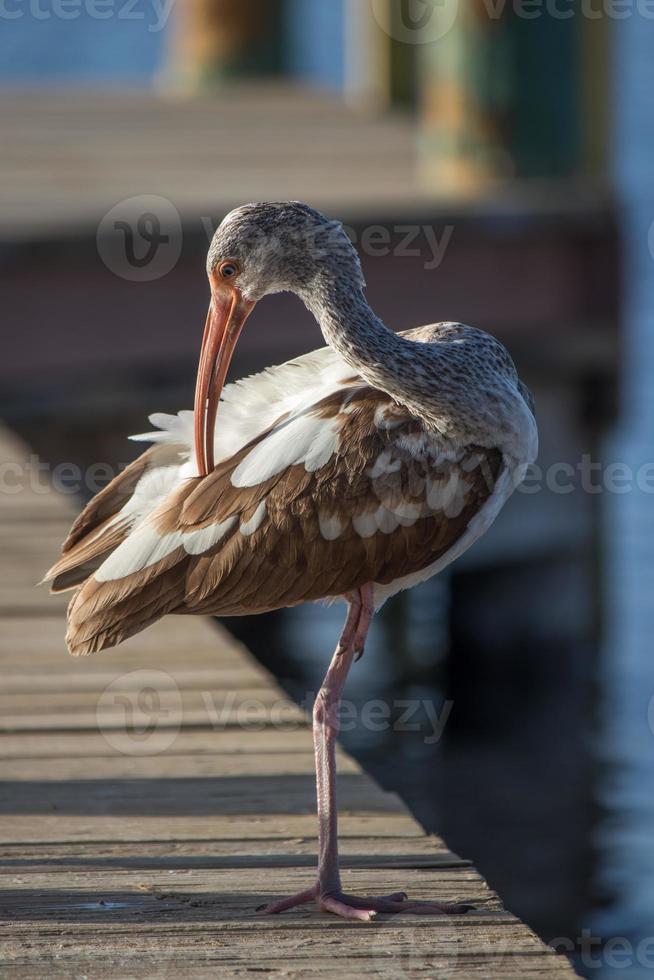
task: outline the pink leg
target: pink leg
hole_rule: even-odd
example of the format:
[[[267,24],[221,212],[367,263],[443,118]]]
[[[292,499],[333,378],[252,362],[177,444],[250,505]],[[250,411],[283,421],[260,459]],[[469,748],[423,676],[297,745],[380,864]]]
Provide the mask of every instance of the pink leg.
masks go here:
[[[453,903],[409,902],[404,891],[385,896],[363,898],[344,894],[341,888],[339,868],[337,826],[335,746],[339,728],[338,711],[347,675],[353,661],[362,655],[374,610],[372,586],[368,584],[348,599],[349,609],[344,629],[314,706],[313,727],[316,762],[317,802],[319,825],[319,847],[318,880],[314,886],[292,897],[275,902],[264,909],[268,913],[277,913],[314,900],[322,910],[332,912],[345,918],[369,921],[379,912],[406,912],[416,914],[463,914],[472,907]]]
[[[367,585],[360,592],[360,609],[359,616],[354,636],[353,643],[355,654],[355,661],[358,661],[363,656],[368,633],[374,614],[374,604],[373,589],[371,585]]]
[[[330,669],[333,664],[336,657],[347,652],[354,645],[355,637],[363,605],[361,595],[358,591],[347,597],[348,607],[348,611],[346,619],[335,653]]]

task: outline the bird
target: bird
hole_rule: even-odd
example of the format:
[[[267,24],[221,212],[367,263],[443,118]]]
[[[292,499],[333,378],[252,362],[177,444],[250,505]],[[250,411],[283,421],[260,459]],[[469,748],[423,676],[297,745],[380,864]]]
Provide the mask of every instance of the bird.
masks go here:
[[[193,410],[149,416],[154,431],[133,438],[151,445],[88,503],[73,525],[57,562],[46,575],[53,592],[75,589],[68,608],[67,644],[71,654],[81,656],[114,646],[168,614],[251,615],[319,600],[341,600],[347,605],[344,626],[313,709],[318,825],[318,862],[315,884],[298,894],[272,902],[264,910],[276,914],[308,903],[347,919],[370,921],[377,913],[454,914],[469,911],[467,904],[410,900],[404,892],[383,896],[357,896],[344,892],[339,874],[335,753],[339,706],[350,667],[362,656],[373,615],[389,597],[437,574],[470,547],[490,526],[538,454],[538,435],[533,400],[505,347],[489,333],[457,322],[443,322],[396,333],[376,315],[367,301],[360,257],[341,223],[298,201],[249,204],[231,211],[220,224],[208,249],[207,268],[211,297],[200,353]],[[317,320],[327,346],[245,379],[225,384],[238,338],[257,302],[282,290],[296,294]]]

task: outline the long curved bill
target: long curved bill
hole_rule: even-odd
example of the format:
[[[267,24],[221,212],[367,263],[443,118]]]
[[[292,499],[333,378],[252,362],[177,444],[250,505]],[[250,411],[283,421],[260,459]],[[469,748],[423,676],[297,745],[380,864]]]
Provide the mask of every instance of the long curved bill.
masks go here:
[[[247,319],[256,303],[245,299],[235,285],[221,282],[216,285],[212,279],[212,298],[207,317],[202,344],[196,385],[194,421],[195,451],[199,475],[206,476],[214,470],[214,430],[221,394],[237,341]]]

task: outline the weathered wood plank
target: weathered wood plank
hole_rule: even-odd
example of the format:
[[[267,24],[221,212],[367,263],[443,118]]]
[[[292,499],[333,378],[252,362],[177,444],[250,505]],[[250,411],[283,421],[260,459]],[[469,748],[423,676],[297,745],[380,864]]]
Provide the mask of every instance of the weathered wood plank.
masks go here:
[[[540,956],[536,962],[531,954],[510,957],[511,967],[507,972],[501,972],[509,960],[508,954],[499,965],[484,957],[458,953],[455,962],[451,953],[428,952],[424,953],[408,950],[396,959],[389,950],[383,960],[384,951],[376,947],[379,965],[373,975],[398,980],[407,977],[429,980],[439,976],[462,980],[485,980],[494,975],[521,980],[567,977],[572,976],[553,954],[545,963]],[[121,976],[136,979],[142,975],[141,968],[154,980],[168,980],[172,976],[192,976],[195,980],[214,979],[217,975],[228,980],[243,977],[243,966],[228,953],[215,950],[205,956],[196,952],[178,954],[161,943],[158,954],[136,958],[121,953],[120,959],[107,961],[106,956],[96,955],[95,951],[83,958],[63,957],[67,944],[60,941],[62,964],[49,971],[49,976],[53,978],[91,975],[95,978],[116,977],[116,962],[121,970]],[[358,980],[369,965],[369,958],[364,952],[360,957],[354,952],[346,958],[335,958],[328,952],[315,951],[295,957],[291,963],[286,957],[281,963],[264,954],[257,957],[253,948],[248,955],[248,972],[272,978],[286,978],[292,980],[320,977],[337,977],[341,980]],[[12,978],[33,980],[33,966],[18,965],[12,959]],[[298,933],[298,943],[305,939],[304,947],[316,945]],[[162,967],[162,957],[167,965]]]
[[[265,673],[245,648],[230,637],[223,628],[185,616],[172,616],[114,649],[90,658],[72,658],[67,655],[64,641],[65,623],[55,609],[50,605],[48,614],[35,620],[30,617],[14,616],[4,621],[0,637],[0,669],[7,670],[48,672],[60,670],[82,674],[123,668],[134,669],[144,666],[165,670],[170,665],[179,669],[191,663],[194,668],[207,667],[251,665],[258,674]],[[45,594],[45,599],[50,602],[58,598]]]
[[[201,755],[233,754],[241,758],[253,753],[256,757],[270,753],[304,753],[312,751],[311,733],[305,725],[258,730],[247,728],[226,728],[218,730],[203,728],[193,730],[181,728],[172,744],[159,744],[160,754],[173,753]],[[87,758],[90,769],[94,767],[93,757],[115,756],[116,746],[97,730],[93,731],[21,733],[13,734],[0,734],[0,759],[27,758],[53,758],[60,756],[70,760],[71,765],[75,765],[74,760],[79,757]]]
[[[91,766],[87,757],[4,760],[0,762],[0,781],[32,782],[45,783],[76,780],[83,784],[124,779],[148,779],[152,781],[183,778],[191,784],[193,779],[228,779],[243,777],[250,783],[257,779],[264,779],[271,771],[278,777],[303,775],[313,781],[314,769],[314,757],[312,752],[286,752],[282,753],[268,753],[262,756],[255,754],[166,754],[153,757],[114,755],[94,759]],[[359,775],[360,770],[352,758],[342,753],[340,758],[339,773]],[[2,807],[0,794],[0,812]]]
[[[81,854],[78,845],[73,843],[0,844],[0,874],[22,877],[33,872],[50,873],[83,870],[133,869],[186,870],[219,868],[314,867],[316,842],[314,838],[276,839],[247,839],[240,840],[208,840],[164,842],[87,842]],[[437,837],[379,837],[347,838],[342,841],[341,852],[344,867],[395,868],[468,867],[471,863],[448,850]]]
[[[144,815],[131,813],[108,815],[98,812],[88,815],[67,814],[63,819],[54,808],[49,813],[4,815],[0,825],[0,844],[45,842],[148,841],[205,840],[210,839],[223,840],[262,839],[317,838],[315,813],[285,814],[259,812],[255,814],[216,814],[197,816],[193,814]],[[423,832],[408,814],[396,813],[382,815],[359,809],[354,814],[342,809],[339,826],[340,838],[423,837]]]
[[[306,715],[260,677],[258,686],[231,690],[180,690],[166,673],[166,688],[155,680],[151,688],[141,687],[138,693],[146,696],[123,699],[124,687],[111,687],[108,691],[42,692],[0,695],[0,730],[10,731],[22,728],[31,730],[44,728],[49,730],[77,728],[97,729],[110,727],[129,728],[152,724],[182,726],[238,723],[243,727],[259,722],[278,726],[287,722],[305,722]]]
[[[47,677],[41,672],[3,671],[3,690],[0,696],[33,694],[42,696],[49,691],[60,695],[66,693],[90,692],[96,696],[111,684],[114,691],[128,692],[142,689],[145,680],[140,671],[125,671],[119,668],[111,670],[95,670],[82,673],[74,660],[69,670],[58,672]],[[269,682],[262,674],[245,665],[222,667],[218,665],[213,669],[200,667],[195,669],[172,669],[166,672],[178,688],[205,692],[211,696],[215,690],[233,690],[243,688],[264,688]],[[155,680],[159,674],[160,668],[153,670]]]
[[[282,775],[276,771],[262,776],[242,777],[232,776],[188,779],[170,776],[160,779],[142,779],[135,775],[121,779],[101,778],[29,781],[4,781],[0,795],[0,815],[8,817],[24,814],[37,815],[55,812],[64,820],[69,816],[103,816],[108,812],[118,817],[151,817],[216,816],[256,816],[265,809],[267,815],[292,816],[303,813],[312,814],[315,807],[315,784],[311,775]],[[370,783],[368,778],[357,773],[344,774],[338,783],[341,810],[361,813],[403,814],[404,808],[395,794],[387,793]]]

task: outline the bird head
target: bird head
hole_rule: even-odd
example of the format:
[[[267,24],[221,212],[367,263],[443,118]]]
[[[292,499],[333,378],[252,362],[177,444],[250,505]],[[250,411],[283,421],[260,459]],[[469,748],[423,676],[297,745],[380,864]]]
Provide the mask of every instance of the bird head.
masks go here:
[[[286,291],[302,294],[315,286],[316,279],[347,277],[348,281],[353,277],[363,283],[358,255],[340,222],[330,219],[302,202],[282,202],[245,205],[229,213],[216,231],[208,253],[207,269],[210,279],[229,259],[238,269],[238,288],[246,298],[257,301],[267,294]]]
[[[254,306],[264,295],[284,291],[295,292],[308,302],[313,296],[336,283],[361,289],[363,281],[358,255],[340,222],[331,220],[307,205],[297,202],[247,204],[229,213],[216,231],[208,253],[207,270],[211,291],[211,299],[201,351],[195,399],[195,440],[197,463],[202,476],[213,470],[213,435],[220,396],[239,335]]]

